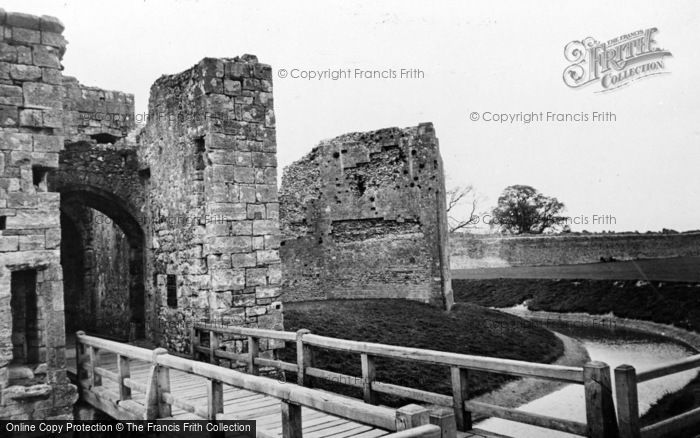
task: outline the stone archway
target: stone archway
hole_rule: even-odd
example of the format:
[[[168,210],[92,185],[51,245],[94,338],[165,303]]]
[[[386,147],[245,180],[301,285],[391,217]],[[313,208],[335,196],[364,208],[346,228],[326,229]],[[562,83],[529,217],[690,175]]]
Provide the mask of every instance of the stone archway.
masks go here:
[[[61,259],[64,270],[64,289],[66,293],[66,314],[81,315],[80,321],[86,325],[83,329],[94,330],[103,335],[132,339],[144,337],[146,316],[145,312],[146,306],[144,232],[141,225],[128,209],[124,202],[115,195],[98,188],[86,185],[67,184],[54,187],[61,195],[62,226],[64,239],[79,239],[79,242],[64,242],[62,250],[68,253]],[[105,265],[87,264],[85,254],[100,246],[93,242],[106,237],[100,233],[112,226],[118,227],[125,239],[125,245],[116,245],[115,248],[126,248],[126,256],[117,258],[125,261],[128,266],[114,268],[127,273],[121,277],[129,285],[111,284],[107,285],[100,281],[100,269],[104,269]],[[113,296],[104,296],[105,289],[113,291],[125,290],[124,294],[117,293]],[[83,256],[80,261],[74,258]]]
[[[64,239],[69,238],[71,232],[79,234],[81,240],[62,243],[62,252],[68,251],[74,258],[83,255],[84,266],[80,266],[80,261],[63,257],[64,280],[67,315],[73,310],[85,318],[80,321],[86,331],[94,330],[101,335],[132,339],[143,337],[147,326],[152,323],[151,300],[147,298],[150,283],[146,281],[147,271],[145,237],[148,231],[144,210],[145,202],[144,178],[140,175],[136,149],[122,142],[115,144],[96,144],[87,140],[66,144],[59,156],[59,168],[48,176],[50,190],[61,193],[61,215],[65,226]],[[82,301],[71,306],[69,299],[74,299],[82,295]],[[89,312],[92,320],[84,315]]]

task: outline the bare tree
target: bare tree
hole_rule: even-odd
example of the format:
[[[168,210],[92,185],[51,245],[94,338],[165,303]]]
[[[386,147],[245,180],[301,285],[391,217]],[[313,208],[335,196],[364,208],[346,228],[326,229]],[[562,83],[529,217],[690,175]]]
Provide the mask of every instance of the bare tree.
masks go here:
[[[446,208],[448,223],[448,228],[450,233],[456,232],[467,228],[478,223],[478,216],[475,215],[478,204],[477,195],[472,185],[466,186],[456,186],[446,191]],[[466,205],[466,213],[456,210],[462,205]]]

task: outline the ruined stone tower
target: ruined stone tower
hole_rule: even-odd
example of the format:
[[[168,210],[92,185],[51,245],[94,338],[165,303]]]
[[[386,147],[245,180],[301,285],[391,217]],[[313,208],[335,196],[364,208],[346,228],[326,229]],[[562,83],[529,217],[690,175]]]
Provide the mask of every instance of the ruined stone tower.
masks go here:
[[[63,75],[60,61],[66,47],[61,23],[55,18],[0,12],[0,316],[0,418],[25,419],[69,418],[78,393],[68,380],[66,356],[73,329],[126,341],[141,338],[179,352],[188,351],[192,324],[208,322],[282,329],[282,309],[279,301],[281,274],[279,247],[275,128],[270,67],[250,55],[227,59],[206,58],[185,72],[159,78],[152,88],[147,125],[135,131],[134,99],[130,94],[81,85],[76,79]],[[262,342],[260,348],[267,357],[278,345]],[[239,352],[245,346],[239,340],[223,344]]]
[[[284,301],[327,299],[404,298],[430,303],[448,310],[453,304],[448,257],[443,164],[433,126],[428,123],[404,129],[390,128],[371,132],[347,134],[322,142],[306,156],[286,168],[283,177],[281,191],[281,220],[285,238],[281,251],[284,270]]]

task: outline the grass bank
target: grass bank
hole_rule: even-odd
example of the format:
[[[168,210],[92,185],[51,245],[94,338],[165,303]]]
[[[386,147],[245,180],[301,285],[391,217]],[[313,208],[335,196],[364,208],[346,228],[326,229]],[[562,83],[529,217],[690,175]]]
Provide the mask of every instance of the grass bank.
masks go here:
[[[502,327],[517,324],[520,319],[471,304],[459,304],[449,313],[421,303],[403,300],[333,300],[285,304],[285,330],[309,329],[312,333],[340,338],[468,354],[489,356],[546,363],[554,362],[563,352],[563,344],[550,332],[534,325],[526,325],[516,332],[502,330]],[[445,394],[451,394],[449,368],[388,359],[377,359],[377,380]],[[317,366],[327,370],[361,377],[360,355],[321,350],[313,357]],[[474,395],[482,394],[498,387],[510,379],[506,376],[490,373],[472,372],[470,376],[470,388]],[[318,387],[361,398],[360,390],[334,382],[316,381]],[[379,402],[392,406],[406,405],[409,401],[382,395]],[[285,361],[296,361],[294,348],[287,348],[280,354]]]
[[[528,300],[530,310],[541,310],[555,312],[583,312],[593,314],[604,314],[612,312],[617,316],[674,325],[683,328],[700,332],[700,284],[692,283],[629,280],[623,281],[597,280],[526,279],[488,279],[484,280],[453,280],[452,284],[456,301],[481,305],[488,307],[509,307]]]

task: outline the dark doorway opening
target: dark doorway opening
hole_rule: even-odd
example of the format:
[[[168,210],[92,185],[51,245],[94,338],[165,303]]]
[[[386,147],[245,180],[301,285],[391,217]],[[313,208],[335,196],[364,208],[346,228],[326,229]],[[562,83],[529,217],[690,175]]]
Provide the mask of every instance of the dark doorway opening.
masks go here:
[[[41,352],[43,334],[40,329],[40,314],[37,303],[37,270],[23,270],[12,272],[11,277],[11,299],[13,362],[19,364],[35,364],[44,361]]]

